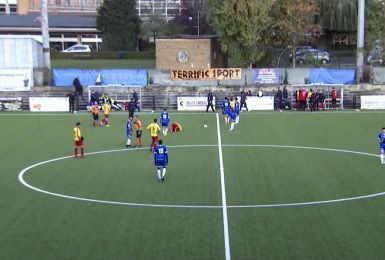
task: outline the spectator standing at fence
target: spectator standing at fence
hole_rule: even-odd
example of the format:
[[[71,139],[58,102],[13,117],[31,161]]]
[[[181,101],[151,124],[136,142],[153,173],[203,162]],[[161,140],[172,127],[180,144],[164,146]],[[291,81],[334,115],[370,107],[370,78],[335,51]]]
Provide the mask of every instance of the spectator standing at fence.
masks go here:
[[[75,94],[76,93],[72,92],[68,94],[67,95],[67,96],[69,100],[69,113],[74,113],[75,109]]]
[[[215,112],[214,105],[213,106],[213,101],[214,97],[213,96],[212,90],[210,90],[207,96],[207,106],[206,111],[208,114],[208,110],[211,106],[212,112]]]
[[[137,109],[138,113],[139,111],[138,103],[139,97],[138,99],[138,94],[135,89],[133,92],[132,100],[134,101],[134,109]]]
[[[306,104],[307,94],[305,89],[303,88],[302,88],[299,93],[299,99],[301,107],[301,110],[305,111],[306,109]]]
[[[311,112],[316,111],[317,107],[317,95],[316,91],[315,91],[311,93],[309,106],[311,111]]]
[[[332,91],[329,96],[330,96],[330,97],[332,101],[332,109],[335,110],[336,110],[336,106],[337,100],[336,102],[337,97],[337,93],[334,87],[332,87]]]
[[[83,87],[80,81],[80,77],[78,76],[74,79],[73,84],[73,85],[75,89],[76,96],[81,97],[84,102],[83,91]]]
[[[73,127],[74,145],[74,158],[78,158],[78,148],[80,148],[80,157],[83,158],[84,158],[84,147],[83,143],[84,139],[82,135],[81,136],[80,126],[80,122],[77,122],[75,125],[74,129]]]
[[[317,90],[319,91],[318,94],[318,110],[323,109],[321,110],[325,110],[325,96],[322,91],[323,90]]]
[[[281,111],[282,107],[282,92],[279,86],[276,95],[275,93],[276,109]]]
[[[134,99],[131,99],[128,105],[128,108],[129,116],[133,118],[134,116],[134,112],[136,107]]]
[[[296,88],[296,90],[293,95],[295,99],[295,108],[298,110],[302,109],[301,108],[300,100],[299,99],[300,93],[300,89],[298,88]]]
[[[243,107],[245,107],[247,112],[248,110],[248,109],[246,101],[248,94],[244,89],[243,89],[240,94],[240,109],[241,111]]]

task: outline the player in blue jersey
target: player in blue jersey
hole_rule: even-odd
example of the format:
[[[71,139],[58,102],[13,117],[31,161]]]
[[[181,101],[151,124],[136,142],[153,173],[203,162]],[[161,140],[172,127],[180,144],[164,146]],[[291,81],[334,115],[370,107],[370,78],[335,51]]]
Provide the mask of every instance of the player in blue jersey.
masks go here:
[[[237,97],[235,97],[235,102],[234,111],[236,114],[236,122],[234,123],[238,124],[239,122],[240,106],[240,104]]]
[[[234,111],[230,111],[228,115],[231,121],[230,125],[230,129],[228,130],[232,131],[234,128],[235,123],[236,125],[237,115]]]
[[[385,126],[384,128],[383,126],[382,131],[378,136],[379,146],[381,154],[380,153],[381,164],[385,164]]]
[[[227,97],[225,97],[224,101],[222,103],[222,112],[225,116],[225,124],[228,124],[230,121],[229,113],[230,111],[230,103]]]
[[[126,123],[126,148],[127,148],[131,147],[131,143],[132,129],[132,117],[128,117],[128,119]]]
[[[164,145],[163,144],[162,140],[159,140],[157,145],[155,146],[154,151],[154,159],[155,165],[157,168],[157,173],[158,181],[163,182],[165,177],[166,171],[166,167],[168,163],[168,158],[167,147]]]
[[[165,108],[164,110],[161,114],[160,116],[160,120],[163,136],[166,136],[167,134],[168,129],[168,125],[170,120],[168,112],[167,112]]]

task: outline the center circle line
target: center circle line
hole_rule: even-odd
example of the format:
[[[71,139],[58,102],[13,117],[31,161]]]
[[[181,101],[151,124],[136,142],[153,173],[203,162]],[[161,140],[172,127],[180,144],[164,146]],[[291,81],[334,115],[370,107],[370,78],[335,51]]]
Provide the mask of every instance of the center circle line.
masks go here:
[[[128,202],[101,200],[74,196],[51,192],[36,187],[29,184],[24,180],[24,175],[31,169],[46,164],[74,157],[72,155],[52,159],[36,163],[25,168],[19,172],[18,177],[19,182],[24,186],[35,191],[49,195],[59,197],[81,201],[108,204],[128,206],[153,207],[168,208],[191,208],[222,209],[222,205],[182,205],[160,204],[134,203]],[[340,202],[357,200],[377,197],[380,196],[385,195],[384,191],[379,193],[370,194],[346,198],[328,200],[303,202],[276,204],[266,204],[244,205],[227,205],[227,208],[261,208],[284,207],[315,205],[334,203]],[[263,147],[280,148],[303,149],[314,150],[329,151],[355,154],[378,157],[378,155],[369,153],[341,149],[316,147],[300,146],[284,145],[262,144],[223,144],[222,147]],[[116,149],[86,153],[85,155],[91,155],[127,151],[135,151],[147,149],[148,148],[139,148],[130,150],[124,149]],[[218,147],[218,144],[206,144],[202,145],[187,145],[167,146],[170,148],[185,148],[208,147]]]

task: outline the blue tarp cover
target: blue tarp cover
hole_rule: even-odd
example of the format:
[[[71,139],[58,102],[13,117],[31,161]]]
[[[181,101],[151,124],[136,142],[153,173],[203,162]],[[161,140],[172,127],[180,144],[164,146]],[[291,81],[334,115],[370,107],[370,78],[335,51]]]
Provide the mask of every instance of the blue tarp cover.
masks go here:
[[[95,85],[100,72],[101,77],[101,81],[102,85],[134,85],[147,86],[147,70],[125,69],[106,69],[100,70],[78,69],[52,69],[52,81],[54,86],[69,87],[73,87],[73,81],[76,76],[80,76],[80,81],[83,86]]]
[[[355,70],[347,69],[330,69],[318,68],[316,69],[310,69],[309,73],[309,77],[310,83],[317,84],[354,84],[355,80]]]
[[[100,71],[101,75],[101,81],[102,85],[138,85],[143,86],[147,85],[147,70],[139,69],[140,70],[132,69],[104,69]]]
[[[97,70],[79,69],[53,69],[52,72],[52,82],[53,86],[69,87],[73,87],[73,80],[78,76],[80,77],[80,81],[83,86],[94,85],[98,76],[99,72]]]

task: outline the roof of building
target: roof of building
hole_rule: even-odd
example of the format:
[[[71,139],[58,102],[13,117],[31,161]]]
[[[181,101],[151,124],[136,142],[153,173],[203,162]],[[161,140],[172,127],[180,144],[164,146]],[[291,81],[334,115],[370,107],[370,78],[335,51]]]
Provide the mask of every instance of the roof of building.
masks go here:
[[[49,15],[48,20],[50,28],[91,28],[96,29],[96,16],[88,16],[70,15],[66,15],[60,14],[62,15]],[[41,26],[39,20],[39,16],[32,14],[23,15],[13,14],[8,15],[4,14],[0,14],[0,27],[11,27],[16,28],[20,27],[27,28],[40,28]]]

